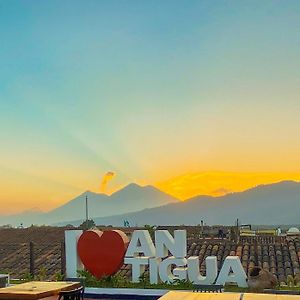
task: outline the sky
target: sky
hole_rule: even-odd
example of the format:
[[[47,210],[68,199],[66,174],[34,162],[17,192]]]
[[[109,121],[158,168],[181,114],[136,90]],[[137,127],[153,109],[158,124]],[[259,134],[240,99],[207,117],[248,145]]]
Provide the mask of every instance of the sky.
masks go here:
[[[131,182],[143,185],[151,184],[182,199],[202,193],[216,195],[242,190],[258,184],[288,179],[300,180],[300,2],[296,0],[276,1],[233,1],[117,0],[78,1],[58,0],[33,1],[29,0],[0,0],[0,192],[1,214],[8,214],[34,208],[49,210],[87,190],[100,192],[103,177],[108,171],[114,174],[107,186],[108,194]]]

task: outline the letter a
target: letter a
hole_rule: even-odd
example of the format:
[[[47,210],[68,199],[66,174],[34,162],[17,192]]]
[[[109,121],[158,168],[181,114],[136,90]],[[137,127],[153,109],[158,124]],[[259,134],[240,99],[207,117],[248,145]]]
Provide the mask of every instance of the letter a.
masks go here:
[[[238,256],[227,256],[225,260],[222,267],[217,280],[216,284],[223,285],[225,285],[225,283],[236,283],[240,287],[248,287],[247,280],[246,282],[247,277],[242,265]]]
[[[142,254],[147,257],[155,257],[155,248],[149,233],[148,230],[137,230],[133,232],[127,251],[125,256],[128,257],[134,257],[140,255],[138,254]]]

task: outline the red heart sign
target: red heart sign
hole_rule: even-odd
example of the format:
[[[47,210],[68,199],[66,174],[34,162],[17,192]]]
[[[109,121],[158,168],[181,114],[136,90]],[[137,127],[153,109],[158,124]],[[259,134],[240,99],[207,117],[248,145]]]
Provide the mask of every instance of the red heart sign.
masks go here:
[[[119,230],[105,231],[104,232],[97,230],[88,230],[83,233],[80,237],[78,241],[77,246],[78,254],[82,262],[87,270],[93,275],[99,279],[101,277],[115,274],[122,266],[124,257],[129,243],[129,241],[125,233]]]

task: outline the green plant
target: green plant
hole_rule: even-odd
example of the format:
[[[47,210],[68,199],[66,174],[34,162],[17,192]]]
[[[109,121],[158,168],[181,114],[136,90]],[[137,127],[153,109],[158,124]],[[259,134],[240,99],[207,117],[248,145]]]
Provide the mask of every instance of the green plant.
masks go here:
[[[87,271],[85,270],[81,270],[83,271],[78,271],[78,274],[80,278],[84,278],[85,284],[86,286],[93,287],[113,288],[114,287],[116,288],[121,287],[126,287],[129,283],[128,279],[120,274],[116,274],[111,276],[106,276],[99,279],[98,279],[91,274]]]
[[[187,279],[183,279],[181,280],[176,278],[174,281],[174,284],[178,287],[179,287],[183,289],[193,289],[193,283],[192,283],[188,280]]]
[[[34,276],[29,272],[27,272],[23,275],[22,279],[26,282],[33,281],[34,280]]]
[[[41,267],[37,276],[36,277],[37,280],[40,281],[44,281],[46,279],[47,271],[45,267]]]
[[[89,220],[85,220],[79,227],[81,229],[86,230],[91,229],[95,227],[96,227],[96,225],[94,221],[95,220],[90,219]]]
[[[145,227],[146,231],[147,229],[150,235],[152,240],[154,240],[155,236],[155,230],[156,226],[146,225],[144,225],[144,229]]]
[[[149,273],[143,273],[140,277],[140,282],[136,283],[131,282],[128,278],[118,273],[114,275],[110,276],[103,277],[99,279],[96,278],[87,271],[83,270],[84,271],[78,271],[78,276],[85,279],[85,285],[88,287],[111,288],[141,288],[145,289],[149,288],[154,289],[185,289],[189,290],[193,289],[192,283],[187,280],[179,280],[174,284],[163,283],[163,282],[156,284],[151,284],[149,278]]]
[[[64,281],[65,277],[65,275],[60,273],[61,272],[56,272],[58,273],[55,273],[54,277],[55,275],[55,281]]]
[[[144,272],[139,278],[140,282],[139,282],[143,287],[144,289],[150,281],[149,278],[149,274]]]
[[[122,287],[127,284],[128,280],[126,277],[121,275],[121,274],[118,273],[112,276],[109,276],[108,279],[114,287]]]
[[[10,270],[6,269],[1,269],[0,272],[0,274],[10,274],[11,273]]]

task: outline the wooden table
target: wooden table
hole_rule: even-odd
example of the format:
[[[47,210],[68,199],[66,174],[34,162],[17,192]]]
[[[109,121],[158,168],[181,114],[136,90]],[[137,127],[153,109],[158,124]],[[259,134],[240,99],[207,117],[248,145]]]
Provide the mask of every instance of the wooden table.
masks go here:
[[[191,292],[175,291],[171,291],[158,299],[165,300],[240,300],[241,293],[213,293]]]
[[[28,300],[32,300],[39,299],[56,295],[58,295],[60,291],[65,290],[71,290],[79,287],[82,285],[78,282],[45,282],[34,281],[30,282],[24,283],[4,288],[0,288],[0,299]]]
[[[245,293],[243,296],[243,300],[299,300],[300,298],[300,296],[298,295],[292,295],[274,294],[255,294]]]
[[[290,295],[263,294],[245,293],[226,293],[228,292],[221,293],[208,293],[188,292],[174,291],[170,291],[158,300],[300,300],[300,296]]]

